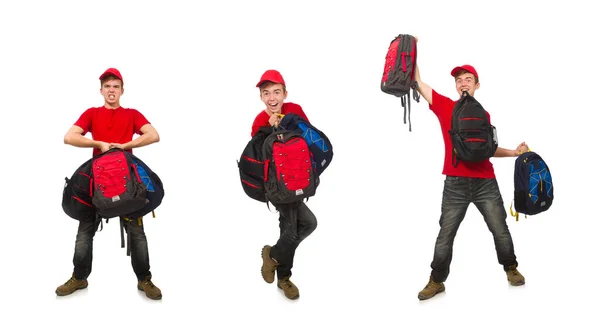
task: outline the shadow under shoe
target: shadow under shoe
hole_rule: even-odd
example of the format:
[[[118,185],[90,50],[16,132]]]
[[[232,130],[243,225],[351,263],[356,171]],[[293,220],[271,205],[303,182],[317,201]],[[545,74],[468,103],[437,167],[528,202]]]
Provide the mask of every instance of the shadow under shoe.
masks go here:
[[[55,291],[55,293],[59,296],[63,296],[71,294],[77,290],[87,288],[88,284],[87,280],[79,280],[75,278],[74,273],[73,273],[71,278],[63,284],[57,287]]]
[[[278,288],[282,289],[286,297],[291,300],[294,300],[299,298],[299,291],[295,284],[290,280],[289,281],[289,276],[278,280],[277,284]]]
[[[443,283],[444,282],[439,283],[434,281],[430,275],[430,277],[429,281],[427,284],[424,289],[419,292],[418,296],[419,300],[424,300],[429,299],[436,295],[437,294],[445,291],[445,287]]]
[[[273,283],[275,278],[275,273],[276,269],[279,264],[278,262],[270,257],[271,246],[265,245],[261,251],[261,255],[263,262],[261,269],[262,278],[268,283]]]
[[[525,279],[523,275],[517,270],[516,265],[510,265],[512,266],[508,266],[508,270],[506,271],[508,282],[509,280],[510,285],[514,286],[518,286],[526,284],[525,283]]]
[[[145,293],[147,297],[154,300],[158,300],[162,298],[162,294],[160,289],[154,285],[152,281],[151,280],[151,276],[147,276],[144,280],[138,281],[137,288]]]

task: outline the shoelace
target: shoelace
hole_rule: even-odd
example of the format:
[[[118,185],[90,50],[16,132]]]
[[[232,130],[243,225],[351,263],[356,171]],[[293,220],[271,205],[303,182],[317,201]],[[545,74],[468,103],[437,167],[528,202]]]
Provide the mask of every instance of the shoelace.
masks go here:
[[[68,285],[72,283],[75,283],[77,280],[73,277],[72,277],[67,281],[66,281],[64,285]]]
[[[152,282],[151,280],[146,280],[148,281],[144,281],[143,284],[146,285],[150,286],[152,288],[156,287],[155,286]]]
[[[288,288],[292,288],[293,287],[291,283],[291,281],[287,280],[285,280],[282,285]]]

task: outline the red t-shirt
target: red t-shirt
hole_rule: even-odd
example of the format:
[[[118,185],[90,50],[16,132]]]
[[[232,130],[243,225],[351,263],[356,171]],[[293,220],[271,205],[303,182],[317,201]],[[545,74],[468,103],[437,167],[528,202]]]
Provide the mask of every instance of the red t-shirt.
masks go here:
[[[118,143],[123,144],[132,140],[134,134],[142,135],[140,128],[149,122],[138,110],[119,107],[116,109],[109,109],[102,106],[100,107],[92,107],[85,111],[75,123],[74,125],[81,127],[83,129],[82,136],[90,132],[93,140],[111,143]],[[101,153],[100,148],[93,148],[93,156]],[[131,149],[126,151],[132,152]]]
[[[432,102],[429,106],[431,110],[435,113],[439,120],[444,141],[445,147],[445,152],[444,165],[442,174],[450,176],[456,176],[476,178],[495,178],[495,175],[492,163],[489,159],[476,163],[463,161],[461,160],[456,168],[452,164],[452,143],[448,132],[451,128],[451,118],[453,109],[456,102],[446,97],[439,94],[434,90],[432,92]],[[491,116],[486,112],[489,120]]]
[[[269,123],[270,116],[263,110],[256,117],[253,123],[251,133],[251,138],[259,131],[260,127],[267,126],[267,127],[271,126]],[[281,114],[293,113],[303,118],[310,123],[308,119],[301,106],[297,104],[289,102],[285,102],[287,103],[283,103],[281,110]]]

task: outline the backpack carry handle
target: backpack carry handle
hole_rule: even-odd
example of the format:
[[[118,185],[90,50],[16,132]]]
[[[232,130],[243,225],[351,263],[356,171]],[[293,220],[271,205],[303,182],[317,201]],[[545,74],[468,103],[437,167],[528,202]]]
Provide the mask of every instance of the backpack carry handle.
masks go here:
[[[281,118],[283,118],[285,115],[284,114],[276,113],[271,112],[269,109],[265,109],[265,114],[266,112],[269,116],[273,116],[271,115],[275,114]]]
[[[284,114],[276,113],[271,112],[268,108],[266,109],[265,110],[265,114],[266,112],[269,116],[270,117],[274,114],[278,116],[281,120],[285,115]],[[272,127],[274,127],[274,129],[275,131],[278,126],[278,124]]]
[[[113,147],[115,148],[110,148],[110,149],[104,152],[103,152],[93,158],[98,158],[103,155],[114,152],[123,151],[123,152],[126,151],[122,149],[117,147]]]

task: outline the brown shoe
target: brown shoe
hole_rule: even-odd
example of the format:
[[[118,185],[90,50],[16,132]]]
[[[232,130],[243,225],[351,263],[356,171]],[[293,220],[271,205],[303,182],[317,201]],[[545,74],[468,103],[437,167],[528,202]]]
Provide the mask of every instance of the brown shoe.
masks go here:
[[[275,273],[276,269],[279,264],[278,262],[270,257],[271,246],[265,245],[262,249],[261,254],[263,262],[261,270],[262,278],[268,283],[273,283],[275,278]]]
[[[277,284],[278,288],[282,289],[284,293],[285,296],[289,299],[294,300],[299,298],[299,291],[298,289],[293,282],[289,280],[289,276],[278,280]]]
[[[445,291],[445,287],[443,283],[444,282],[440,283],[433,281],[431,275],[428,283],[423,290],[419,292],[418,296],[419,300],[424,300],[429,299],[436,295],[437,294]]]
[[[154,285],[152,281],[151,280],[151,276],[147,276],[144,280],[138,281],[138,283],[137,288],[145,293],[147,297],[154,300],[158,300],[162,298],[162,294],[160,289]]]
[[[71,294],[77,290],[87,288],[88,284],[87,280],[79,280],[75,278],[74,273],[71,278],[62,285],[58,286],[55,292],[58,296],[63,296]]]
[[[525,283],[525,279],[523,275],[517,270],[516,265],[511,265],[506,272],[508,281],[509,281],[510,285],[514,286],[518,286],[526,284]]]

